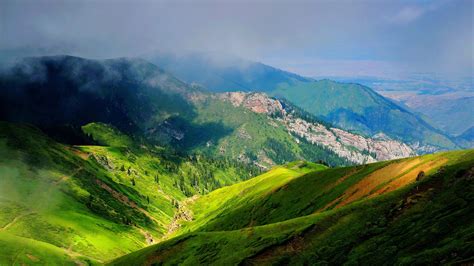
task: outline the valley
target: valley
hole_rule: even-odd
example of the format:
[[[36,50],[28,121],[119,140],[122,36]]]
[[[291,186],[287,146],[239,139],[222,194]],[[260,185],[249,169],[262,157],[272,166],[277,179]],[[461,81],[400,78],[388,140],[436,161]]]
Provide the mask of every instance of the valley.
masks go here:
[[[474,63],[473,0],[408,1],[374,0],[281,0],[275,1],[241,0],[222,1],[206,0],[118,0],[68,1],[55,0],[0,0],[0,266],[156,266],[375,265],[474,265]]]
[[[0,103],[0,190],[0,264],[102,265],[205,264],[303,264],[315,260],[332,263],[369,261],[377,265],[387,256],[394,257],[392,263],[425,263],[434,258],[439,262],[456,263],[469,258],[473,245],[467,237],[472,227],[471,202],[473,150],[460,150],[417,155],[437,150],[382,133],[366,134],[344,124],[329,122],[304,105],[285,88],[270,92],[233,91],[211,92],[198,85],[185,83],[145,60],[129,58],[94,60],[68,56],[27,58],[0,75],[1,98]],[[322,81],[339,94],[347,93],[347,86],[360,90],[359,86]],[[368,258],[365,250],[375,246],[383,250],[382,255]],[[391,243],[402,236],[406,244],[395,249]],[[417,233],[399,231],[410,224]],[[428,224],[434,224],[435,232],[421,229]],[[435,236],[443,240],[434,244],[428,240]],[[324,93],[311,99],[333,98]],[[415,253],[410,249],[421,238]],[[380,97],[367,90],[378,102]],[[313,84],[324,84],[316,81],[304,81]],[[445,229],[444,224],[457,224]],[[458,241],[449,241],[455,235]]]

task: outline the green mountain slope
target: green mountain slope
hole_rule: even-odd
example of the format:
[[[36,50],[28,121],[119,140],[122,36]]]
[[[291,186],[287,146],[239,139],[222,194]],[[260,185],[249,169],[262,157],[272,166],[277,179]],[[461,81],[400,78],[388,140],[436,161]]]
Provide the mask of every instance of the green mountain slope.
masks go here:
[[[405,109],[386,99],[369,88],[358,84],[343,83],[327,80],[316,80],[299,76],[295,74],[280,70],[264,64],[220,55],[193,54],[185,56],[155,55],[147,57],[151,62],[161,66],[172,74],[189,83],[197,83],[215,92],[231,91],[264,92],[272,96],[284,97],[297,106],[327,122],[331,123],[347,130],[351,130],[371,136],[382,132],[391,137],[408,143],[419,152],[423,153],[456,148],[456,144],[444,133],[436,129],[417,115]]]
[[[30,263],[49,264],[77,261],[87,263],[97,263],[139,249],[157,241],[167,234],[180,202],[187,197],[197,193],[205,193],[223,185],[231,184],[249,178],[253,169],[232,162],[206,159],[198,156],[190,158],[176,155],[160,148],[141,143],[125,136],[116,129],[100,124],[91,124],[84,127],[85,132],[105,146],[69,146],[57,143],[34,127],[0,122],[0,227],[0,264]]]
[[[194,265],[199,264],[236,264],[251,265],[327,263],[332,264],[350,263],[355,264],[398,264],[455,263],[472,261],[474,246],[471,237],[474,229],[473,218],[473,184],[474,150],[434,154],[413,158],[354,167],[322,170],[301,164],[308,172],[298,170],[298,163],[275,169],[261,176],[246,182],[217,190],[190,203],[188,213],[194,213],[195,221],[185,222],[175,238],[114,260],[110,265],[126,265],[132,262],[137,265],[168,264]]]
[[[342,128],[355,131],[364,134],[372,135],[382,132],[393,138],[400,139],[410,144],[420,152],[431,152],[440,149],[452,149],[457,146],[448,136],[433,127],[416,115],[386,99],[367,87],[358,84],[340,83],[328,80],[279,85],[271,94],[286,98],[307,111]]]
[[[204,93],[202,89],[182,82],[152,64],[140,59],[126,59],[92,60],[69,56],[27,58],[0,74],[0,120],[31,123],[37,126],[60,142],[75,144],[92,144],[91,140],[83,136],[81,127],[89,123],[98,122],[109,124],[131,137],[162,146],[177,150],[187,155],[204,154],[209,157],[243,162],[265,169],[274,165],[301,159],[312,161],[323,161],[332,166],[407,156],[411,155],[410,151],[377,159],[366,155],[371,151],[360,151],[354,155],[350,152],[340,153],[329,147],[295,137],[283,124],[270,114],[256,113],[230,103],[216,94]],[[353,150],[350,143],[347,148]]]

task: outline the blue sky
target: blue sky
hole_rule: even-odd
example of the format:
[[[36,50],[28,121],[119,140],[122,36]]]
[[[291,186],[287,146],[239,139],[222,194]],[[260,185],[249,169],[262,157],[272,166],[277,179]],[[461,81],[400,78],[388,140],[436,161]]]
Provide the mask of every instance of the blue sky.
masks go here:
[[[382,0],[348,1],[344,0],[326,1],[138,1],[60,1],[22,0],[18,1],[2,0],[0,7],[0,49],[39,49],[53,53],[69,53],[90,57],[134,56],[157,50],[171,51],[179,53],[189,51],[210,51],[218,54],[228,53],[249,59],[256,60],[309,76],[372,75],[392,77],[413,72],[434,72],[445,75],[473,76],[473,1],[467,0],[415,1],[390,1]]]

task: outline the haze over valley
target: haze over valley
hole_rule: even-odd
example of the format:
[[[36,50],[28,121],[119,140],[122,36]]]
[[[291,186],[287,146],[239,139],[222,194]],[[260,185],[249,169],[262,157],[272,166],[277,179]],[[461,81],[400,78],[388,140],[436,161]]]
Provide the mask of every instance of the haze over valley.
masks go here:
[[[471,265],[474,261],[474,100],[473,1],[454,0],[424,1],[220,1],[9,1],[0,1],[0,265],[360,265],[440,264]]]

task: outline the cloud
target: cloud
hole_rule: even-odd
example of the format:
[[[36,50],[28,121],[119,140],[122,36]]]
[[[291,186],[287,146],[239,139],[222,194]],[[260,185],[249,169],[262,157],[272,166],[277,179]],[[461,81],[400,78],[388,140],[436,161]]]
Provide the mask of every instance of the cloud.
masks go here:
[[[287,65],[296,60],[314,60],[331,60],[335,70],[339,63],[345,72],[349,68],[345,61],[361,62],[366,61],[388,62],[401,61],[413,69],[420,70],[430,69],[434,66],[444,66],[454,71],[469,71],[469,63],[472,58],[472,1],[459,0],[435,2],[419,1],[413,2],[384,0],[338,1],[242,0],[217,1],[209,0],[146,1],[142,0],[135,1],[127,0],[116,1],[0,0],[0,59],[3,54],[69,54],[93,58],[106,58],[126,56],[137,56],[159,50],[180,53],[187,51],[199,51],[231,54],[249,59],[270,62],[275,58],[288,61]],[[312,72],[309,65],[305,72]]]
[[[440,1],[435,2],[423,5],[402,6],[396,14],[388,18],[388,20],[393,23],[402,24],[407,24],[415,21],[425,15],[426,13],[434,11],[442,6],[446,1]]]
[[[391,19],[392,22],[397,23],[409,23],[417,19],[421,16],[426,12],[426,9],[414,6],[409,6],[411,7],[405,7],[393,17]]]

